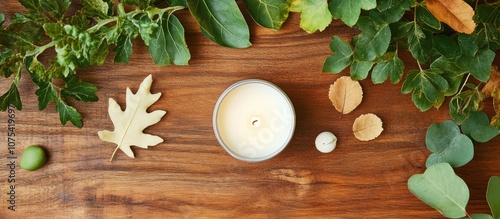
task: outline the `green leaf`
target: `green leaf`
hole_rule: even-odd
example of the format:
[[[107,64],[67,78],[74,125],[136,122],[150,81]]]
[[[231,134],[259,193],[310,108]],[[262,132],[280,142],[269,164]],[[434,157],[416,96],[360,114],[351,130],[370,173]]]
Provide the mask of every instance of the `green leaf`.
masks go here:
[[[484,98],[484,96],[478,88],[475,85],[469,84],[467,85],[472,89],[463,91],[458,94],[451,99],[449,104],[450,112],[451,117],[459,124],[463,123],[464,120],[468,117],[471,112],[477,111],[481,109],[481,104]]]
[[[432,48],[432,39],[431,34],[426,31],[415,25],[410,29],[410,31],[408,37],[408,43],[410,46],[410,51],[415,59],[420,62],[424,63],[428,61],[430,57],[430,52]]]
[[[41,8],[40,0],[18,0],[25,8],[31,15],[42,15],[43,13],[42,6]]]
[[[45,74],[45,67],[38,60],[30,58],[26,62],[27,70],[32,80],[40,88],[35,91],[35,93],[38,97],[38,106],[39,110],[44,110],[47,106],[50,101],[55,101],[57,98],[57,92],[54,87],[53,83],[51,83],[50,79],[44,79],[40,76]]]
[[[4,22],[5,21],[5,17],[3,13],[0,13],[0,28],[1,26]]]
[[[79,101],[88,102],[94,102],[98,100],[98,96],[94,93],[97,91],[97,87],[96,87],[90,83],[79,80],[72,76],[69,80],[61,90],[61,96],[65,98],[69,97],[73,97],[75,99]]]
[[[433,47],[443,56],[447,58],[457,58],[461,56],[462,52],[457,41],[448,36],[444,35],[437,35],[433,37]]]
[[[120,0],[120,2],[126,5],[130,5],[137,6],[144,9],[145,8],[146,8],[151,4],[151,0],[124,0]],[[152,0],[153,1],[155,0]]]
[[[500,177],[496,176],[492,176],[488,182],[487,193],[486,197],[494,218],[496,219],[500,218]]]
[[[371,17],[375,20],[380,24],[387,23],[394,23],[400,21],[405,13],[410,7],[410,3],[407,1],[396,1],[390,0],[385,2],[391,2],[389,6],[383,6],[383,10],[380,9],[379,5],[377,5],[377,10],[370,10],[369,15]],[[385,1],[380,2],[380,1],[376,4],[380,4]],[[384,4],[388,4],[390,3],[386,3]]]
[[[5,111],[8,107],[10,105],[14,105],[18,110],[22,110],[22,105],[19,92],[18,90],[17,83],[12,83],[8,91],[0,97],[0,111]]]
[[[421,70],[423,71],[414,70],[409,72],[405,81],[402,86],[402,93],[407,94],[413,91],[412,98],[415,104],[421,111],[425,111],[429,109],[438,101],[439,93],[443,93],[447,90],[449,85],[446,80],[440,75],[442,72],[436,69],[431,69],[427,70]]]
[[[61,99],[57,99],[56,104],[56,111],[59,113],[60,119],[61,124],[65,125],[67,121],[69,121],[75,126],[79,128],[81,128],[83,125],[81,120],[82,118],[81,114],[77,112],[77,110],[73,107],[68,105]]]
[[[143,14],[138,20],[139,22],[138,29],[141,37],[146,45],[147,46],[149,46],[150,42],[151,41],[153,36],[156,32],[158,28],[158,24],[152,21],[150,17],[146,14]]]
[[[401,79],[403,74],[404,64],[402,60],[394,53],[391,59],[387,61],[380,62],[373,68],[372,75],[372,81],[374,84],[378,84],[382,83],[388,78],[390,78],[391,83],[394,84],[398,83]]]
[[[317,31],[323,31],[331,22],[333,18],[328,8],[328,4],[327,0],[293,0],[290,7],[290,11],[295,12],[300,12],[301,16],[300,27],[304,30],[309,33],[313,33]]]
[[[328,57],[325,62],[323,66],[323,72],[339,73],[352,63],[352,56],[353,52],[349,43],[340,39],[338,36],[334,36],[330,43],[330,50],[335,53]]]
[[[471,161],[474,155],[474,146],[472,141],[465,135],[460,133],[460,130],[457,124],[453,120],[448,120],[442,123],[434,123],[428,128],[426,136],[426,146],[432,153],[428,158],[426,162],[426,166],[429,167],[437,163],[445,162],[454,167],[459,167],[464,165]]]
[[[55,0],[57,1],[51,0],[40,0],[41,5],[43,9],[53,17],[57,19],[57,20],[61,20],[63,17],[66,11],[71,3],[71,0]]]
[[[461,127],[464,134],[471,137],[473,139],[478,142],[487,142],[499,134],[499,130],[491,126],[488,116],[484,112],[478,111],[476,112],[471,112],[468,118],[464,120]]]
[[[199,24],[201,28],[211,35],[214,42],[224,46],[236,48],[245,48],[250,46],[251,44],[249,40],[250,36],[249,29],[245,20],[238,7],[238,6],[234,0],[187,0],[187,3],[193,16]]]
[[[475,19],[477,26],[473,35],[477,44],[482,47],[486,45],[486,48],[494,51],[500,49],[500,31],[497,30],[500,28],[500,4],[479,4],[476,8]]]
[[[264,27],[269,28],[276,30],[279,30],[284,22],[287,20],[289,13],[289,9],[291,0],[245,0],[245,4],[247,9],[254,20],[260,25]]]
[[[491,66],[495,57],[495,52],[488,50],[481,50],[473,57],[465,56],[461,56],[458,61],[461,67],[468,69],[473,76],[477,79],[483,82],[487,82],[490,76],[491,72]]]
[[[108,18],[108,10],[110,9],[110,5],[104,1],[100,0],[81,0],[81,2],[83,6],[83,11],[85,15],[89,17],[93,17],[101,19],[105,19]]]
[[[167,16],[163,15],[159,22],[159,27],[155,35],[152,39],[149,46],[148,50],[155,64],[162,66],[168,65],[172,63],[176,65],[187,65],[190,58],[190,54],[185,41],[184,35],[184,31],[183,27],[177,18],[173,14],[169,13]]]
[[[491,215],[487,214],[471,214],[472,219],[494,219]]]
[[[479,50],[479,48],[474,39],[472,35],[471,35],[460,33],[457,38],[460,46],[463,53],[464,54],[468,56],[476,56],[476,54]]]
[[[186,0],[168,0],[166,1],[170,4],[168,5],[175,6],[187,6],[187,4]]]
[[[114,62],[116,63],[123,62],[126,64],[128,64],[130,60],[130,58],[132,51],[132,45],[130,35],[121,35],[118,39],[117,45],[114,50],[116,53],[114,58]]]
[[[469,199],[469,190],[466,183],[461,178],[456,175],[451,166],[447,163],[440,163],[429,167],[423,174],[417,174],[410,177],[408,181],[408,189],[418,198],[435,209],[446,217],[453,218],[458,218],[466,215],[466,211],[465,209]]]
[[[378,25],[369,17],[362,16],[359,19],[357,26],[362,32],[359,36],[358,40],[356,41],[354,53],[354,59],[362,61],[370,61],[374,60],[378,56],[384,54],[387,50],[389,46],[391,37],[391,32],[388,24]]]
[[[441,22],[434,17],[427,8],[422,5],[420,5],[415,8],[416,12],[416,16],[415,16],[417,21],[420,25],[424,25],[436,30],[440,30],[441,28]]]
[[[349,0],[334,0],[336,1],[331,1],[329,5],[329,9],[334,19],[340,19],[347,25],[351,27],[357,23],[361,13],[361,9],[368,10],[374,9],[377,5],[376,0],[361,0],[357,1]]]
[[[350,77],[354,80],[362,80],[367,78],[368,74],[371,69],[373,65],[373,62],[371,61],[362,61],[354,60],[352,64],[351,63],[350,73]]]

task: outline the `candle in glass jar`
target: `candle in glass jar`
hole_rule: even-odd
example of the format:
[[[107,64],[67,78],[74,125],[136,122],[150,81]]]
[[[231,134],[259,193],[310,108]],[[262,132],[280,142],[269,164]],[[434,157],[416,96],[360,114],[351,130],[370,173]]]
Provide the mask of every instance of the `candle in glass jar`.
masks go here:
[[[213,117],[213,125],[215,134],[222,147],[232,156],[240,160],[252,162],[256,162],[270,159],[282,151],[291,140],[295,127],[295,114],[293,106],[287,95],[279,88],[275,85],[266,81],[255,79],[250,79],[238,82],[232,85],[223,92],[216,104]]]

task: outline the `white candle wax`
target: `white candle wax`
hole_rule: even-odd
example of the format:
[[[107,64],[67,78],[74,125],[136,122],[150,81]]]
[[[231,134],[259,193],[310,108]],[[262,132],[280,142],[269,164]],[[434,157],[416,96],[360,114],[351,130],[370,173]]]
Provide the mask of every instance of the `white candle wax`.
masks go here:
[[[214,130],[219,142],[229,154],[238,159],[253,162],[266,160],[276,155],[283,150],[291,139],[295,128],[295,114],[293,106],[291,102],[283,91],[270,82],[254,79],[241,81],[236,83],[231,86],[222,94],[217,103],[214,112]]]

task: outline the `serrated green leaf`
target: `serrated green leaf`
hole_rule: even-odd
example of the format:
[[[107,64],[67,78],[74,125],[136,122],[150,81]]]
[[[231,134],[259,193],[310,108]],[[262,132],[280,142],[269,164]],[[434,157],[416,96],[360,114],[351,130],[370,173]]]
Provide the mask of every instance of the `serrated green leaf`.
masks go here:
[[[419,71],[415,70],[409,72],[407,77],[405,81],[402,86],[402,93],[407,94],[413,91],[412,98],[415,104],[421,111],[425,111],[429,109],[438,101],[439,93],[443,93],[447,90],[449,85],[445,79],[440,75],[442,72],[436,69],[430,69]]]
[[[65,85],[61,90],[61,96],[64,98],[71,97],[79,101],[88,102],[94,102],[98,100],[98,96],[94,93],[97,91],[97,87],[96,87],[90,83],[79,80],[74,77],[72,77]]]
[[[458,61],[461,67],[468,69],[473,76],[477,79],[483,82],[487,82],[490,76],[491,72],[491,66],[495,57],[495,52],[488,50],[482,50],[476,53],[474,57],[465,56],[461,56]]]
[[[62,26],[56,23],[45,23],[43,26],[44,29],[46,34],[52,39],[54,40],[60,38],[62,38],[61,37],[63,33],[63,28]]]
[[[169,13],[168,15],[163,15],[159,22],[159,27],[155,35],[152,39],[149,46],[148,50],[155,64],[163,66],[173,63],[176,65],[187,65],[190,58],[190,54],[185,41],[184,34],[184,30],[178,19],[174,15]]]
[[[469,116],[463,122],[461,127],[464,134],[471,137],[473,139],[478,142],[487,142],[499,134],[499,130],[491,126],[488,116],[484,112],[478,111],[476,112],[471,112]]]
[[[103,65],[109,52],[108,49],[108,44],[106,38],[102,38],[100,41],[96,42],[95,46],[91,48],[90,49],[89,53],[90,59],[90,65]]]
[[[154,33],[156,33],[158,28],[158,24],[152,21],[150,17],[147,15],[145,14],[138,18],[139,23],[138,28],[138,30],[140,35],[147,47],[150,43],[154,35]]]
[[[408,188],[412,194],[435,209],[446,217],[453,218],[458,218],[466,215],[465,209],[469,199],[469,190],[466,183],[461,178],[456,175],[451,166],[447,163],[440,163],[429,167],[423,174],[417,174],[410,177],[408,181]]]
[[[210,34],[215,42],[223,46],[238,48],[245,48],[251,46],[249,39],[250,37],[249,29],[245,20],[240,11],[238,6],[234,0],[186,0],[191,13],[203,30]]]
[[[31,15],[42,15],[43,13],[42,6],[41,8],[40,0],[18,0],[25,8]]]
[[[18,110],[22,110],[22,105],[18,88],[16,83],[12,83],[8,91],[0,97],[0,111],[5,111],[9,105],[14,105]]]
[[[106,2],[101,0],[81,0],[81,2],[83,6],[83,11],[86,16],[90,17],[94,17],[100,19],[104,19],[108,18],[108,10],[110,9],[110,5]]]
[[[496,219],[500,218],[500,177],[496,176],[492,176],[488,182],[487,193],[486,197],[494,218]]]
[[[396,55],[398,54],[394,54],[392,59],[391,59],[387,61],[377,63],[377,65],[373,68],[372,75],[372,81],[374,84],[378,84],[382,83],[388,78],[390,78],[391,83],[394,84],[398,83],[401,79],[403,74],[404,64],[402,60]]]
[[[389,46],[391,37],[391,32],[388,24],[378,25],[369,17],[361,16],[357,24],[358,28],[363,32],[359,36],[358,40],[356,41],[354,53],[354,59],[361,61],[370,61],[374,60],[378,56],[384,54],[387,50]]]
[[[462,52],[458,43],[456,40],[448,36],[444,35],[437,35],[433,37],[433,48],[437,50],[441,55],[447,58],[451,58],[451,59],[460,57],[462,53]]]
[[[60,122],[64,125],[69,121],[75,126],[79,128],[83,127],[82,121],[82,117],[80,113],[73,107],[68,105],[61,99],[57,99],[56,102],[56,110],[59,114],[60,118]]]
[[[368,74],[371,69],[373,65],[373,62],[371,61],[362,61],[354,60],[351,65],[350,72],[350,77],[354,80],[362,80],[367,78]]]
[[[327,0],[292,0],[290,7],[290,11],[295,12],[300,12],[301,16],[300,27],[304,30],[309,33],[313,33],[317,31],[323,31],[327,27],[328,27],[331,22],[333,18],[328,8],[328,4]]]
[[[427,8],[422,5],[420,5],[415,8],[415,10],[416,16],[415,16],[418,23],[422,26],[427,26],[435,30],[440,30],[441,28],[441,22],[435,18]]]
[[[34,60],[30,57],[26,62],[27,70],[32,80],[39,88],[35,92],[38,98],[38,106],[39,110],[44,110],[47,106],[50,101],[55,101],[57,98],[57,92],[54,86],[50,81],[50,79],[42,79],[41,75],[45,75],[45,67],[38,60]]]
[[[284,22],[286,21],[288,17],[290,4],[291,0],[245,0],[245,4],[247,9],[254,20],[260,25],[264,27],[269,28],[276,30],[279,30]]]
[[[361,9],[368,10],[374,9],[377,5],[376,0],[362,0],[358,1],[346,0],[334,0],[336,1],[331,1],[329,5],[329,9],[334,19],[341,19],[347,26],[353,27],[357,23],[361,13]]]
[[[352,63],[352,56],[353,52],[351,47],[349,43],[340,39],[338,36],[334,36],[330,43],[330,50],[335,53],[328,57],[325,62],[323,66],[323,72],[339,73]]]
[[[426,166],[429,167],[435,164],[445,162],[454,167],[459,167],[464,165],[471,161],[474,155],[474,146],[470,138],[463,134],[461,134],[458,126],[453,120],[448,120],[442,123],[434,123],[428,128],[426,136],[426,145],[429,151],[433,152],[428,158],[426,162]]]
[[[40,3],[43,9],[53,17],[57,19],[57,20],[61,20],[63,17],[66,11],[71,3],[71,0],[56,0],[58,1],[50,0],[40,0]]]
[[[130,35],[122,35],[118,38],[117,45],[114,49],[116,53],[114,58],[114,62],[116,63],[123,62],[126,64],[128,64],[130,60],[130,58],[132,51],[132,46]]]

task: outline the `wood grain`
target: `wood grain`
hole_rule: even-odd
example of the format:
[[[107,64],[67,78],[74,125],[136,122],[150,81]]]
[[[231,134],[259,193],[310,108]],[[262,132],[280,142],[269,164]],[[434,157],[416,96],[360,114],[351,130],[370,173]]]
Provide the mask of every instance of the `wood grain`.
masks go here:
[[[425,147],[425,131],[430,124],[449,119],[447,106],[422,113],[413,105],[410,95],[401,95],[400,84],[373,85],[369,80],[361,81],[365,96],[361,105],[350,114],[342,115],[335,110],[328,98],[328,88],[340,75],[348,75],[347,71],[337,75],[321,73],[322,63],[331,53],[327,45],[334,34],[346,40],[358,32],[336,21],[323,32],[310,35],[299,29],[299,15],[294,13],[278,32],[259,27],[244,13],[250,26],[253,46],[246,49],[231,49],[219,46],[204,37],[188,11],[184,10],[176,13],[186,30],[186,40],[192,55],[189,66],[158,67],[153,64],[145,46],[139,41],[134,41],[133,53],[129,64],[114,64],[110,56],[104,66],[79,69],[80,78],[99,86],[97,103],[74,103],[84,116],[84,128],[61,125],[52,103],[43,111],[38,111],[34,85],[24,73],[20,89],[24,105],[23,110],[16,112],[16,154],[20,154],[25,147],[34,144],[42,145],[48,152],[50,157],[47,165],[35,172],[15,169],[16,212],[8,210],[9,172],[6,143],[8,113],[0,112],[0,135],[3,139],[0,157],[0,218],[233,218],[238,217],[263,218],[443,218],[439,213],[416,198],[407,189],[407,180],[411,175],[425,171],[425,161],[429,153]],[[297,124],[294,137],[286,149],[273,159],[258,163],[247,163],[234,159],[220,147],[213,133],[212,124],[213,108],[220,94],[232,83],[249,77],[271,81],[283,89],[293,102],[297,116]],[[153,75],[152,93],[163,92],[162,98],[150,109],[163,109],[167,111],[161,122],[147,129],[149,133],[161,136],[165,142],[147,150],[134,148],[136,158],[132,159],[119,152],[112,163],[108,160],[116,145],[100,141],[96,131],[113,128],[107,113],[107,98],[114,98],[123,107],[125,103],[125,89],[129,87],[136,92],[141,81],[149,74]],[[469,213],[489,213],[485,195],[487,183],[490,176],[500,174],[498,166],[499,138],[486,144],[476,146],[474,161],[456,171],[469,185],[471,196],[468,208]],[[376,113],[384,121],[384,132],[376,140],[365,142],[356,140],[351,130],[354,119],[364,113]],[[338,137],[337,149],[329,154],[319,153],[314,146],[314,138],[322,131],[333,131]],[[0,9],[8,18],[23,8],[16,1],[2,1]],[[402,53],[407,70],[418,68],[408,53]],[[493,113],[489,99],[484,109],[489,113]],[[2,79],[1,86],[2,92],[9,83]]]

